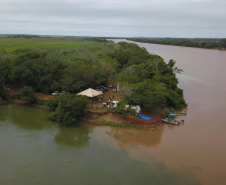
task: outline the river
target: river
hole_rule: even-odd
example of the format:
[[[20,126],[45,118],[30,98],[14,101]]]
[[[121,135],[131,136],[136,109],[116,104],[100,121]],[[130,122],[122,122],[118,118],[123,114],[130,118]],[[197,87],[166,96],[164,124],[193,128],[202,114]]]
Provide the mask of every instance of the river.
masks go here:
[[[179,87],[183,88],[186,101],[188,105],[188,115],[184,117],[185,123],[178,126],[164,124],[155,131],[151,131],[123,128],[114,128],[106,126],[97,126],[84,123],[79,126],[69,127],[63,127],[47,120],[48,110],[18,105],[8,105],[0,106],[0,185],[43,184],[41,185],[57,184],[112,185],[120,184],[130,185],[145,184],[163,185],[167,184],[174,185],[217,185],[222,185],[226,184],[225,174],[226,170],[226,149],[225,145],[226,137],[225,131],[226,127],[226,77],[225,73],[226,65],[226,52],[222,51],[192,48],[139,43],[140,47],[145,47],[150,53],[159,55],[167,61],[174,58],[177,67],[181,68],[185,71],[179,76]],[[124,41],[115,39],[114,42]]]

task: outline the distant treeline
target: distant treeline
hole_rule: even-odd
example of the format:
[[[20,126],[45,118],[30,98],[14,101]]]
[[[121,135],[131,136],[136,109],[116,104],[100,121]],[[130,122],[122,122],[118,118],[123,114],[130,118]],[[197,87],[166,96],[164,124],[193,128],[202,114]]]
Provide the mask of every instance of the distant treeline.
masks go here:
[[[37,38],[41,37],[37,35],[33,35],[19,34],[15,34],[11,35],[4,35],[2,36],[7,36],[9,38]]]
[[[126,40],[128,40],[140,42],[151,43],[156,44],[169,45],[182,46],[189,47],[206,48],[224,49],[226,46],[226,39],[194,39],[176,38],[130,38]]]
[[[106,42],[107,37],[99,37],[83,36],[61,36],[45,35],[40,35],[24,34],[0,34],[0,39],[3,38],[22,38],[20,39],[24,38],[28,39],[35,38],[44,38],[61,39],[76,39],[76,41],[80,39],[81,40],[85,40],[101,42]],[[1,43],[0,46],[1,48]]]

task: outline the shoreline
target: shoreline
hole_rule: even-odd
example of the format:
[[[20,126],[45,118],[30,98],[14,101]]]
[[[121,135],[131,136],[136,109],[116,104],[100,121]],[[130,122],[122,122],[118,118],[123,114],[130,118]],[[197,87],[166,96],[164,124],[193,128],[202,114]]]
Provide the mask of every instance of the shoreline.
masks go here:
[[[92,109],[85,109],[85,114],[81,119],[81,121],[84,121],[92,124],[103,125],[113,126],[118,125],[131,125],[131,127],[137,128],[141,127],[148,128],[151,126],[152,127],[161,126],[163,122],[162,121],[160,116],[158,115],[144,113],[146,116],[151,117],[151,120],[148,120],[141,118],[129,115],[120,115],[115,113],[111,111],[92,111]],[[9,103],[22,105],[26,105],[26,103],[17,99],[10,99]],[[28,106],[30,106],[49,110],[49,107],[48,107],[44,105],[35,104],[27,105]],[[118,126],[121,127],[123,126]]]
[[[135,41],[127,39],[125,40],[130,41],[137,43],[135,42],[139,43],[143,43],[152,44],[158,45],[171,46],[183,47],[190,48],[204,49],[211,50],[226,51],[226,48],[222,49],[216,48],[209,48],[195,47],[184,46],[176,45],[172,45],[162,44],[147,42]]]
[[[106,109],[86,108],[85,111],[85,116],[80,119],[83,121],[87,121],[85,122],[101,125],[107,125],[102,123],[106,122],[104,123],[109,123],[113,125],[116,124],[122,124],[120,125],[127,124],[144,127],[155,126],[159,126],[163,123],[161,119],[163,119],[158,114],[142,113],[143,114],[151,118],[151,120],[148,120],[141,118],[129,115],[120,115],[115,113],[111,110],[110,109]],[[13,91],[9,92],[8,91],[9,99],[8,103],[12,103],[17,104],[26,105],[26,102],[20,101],[16,96],[16,94],[20,91],[17,89],[13,89]],[[41,100],[48,101],[49,98],[53,97],[52,95],[48,95],[41,93],[35,93],[36,96]],[[49,109],[49,107],[43,104],[39,104],[35,103],[37,104],[31,104],[27,106],[29,106],[46,109]],[[123,95],[120,93],[115,93],[115,100],[120,100]],[[107,97],[112,96],[110,91],[112,91],[109,89],[104,96]],[[94,108],[96,105],[98,104],[94,104]]]
[[[107,123],[116,124],[128,124],[145,127],[148,126],[161,126],[163,122],[162,123],[162,118],[158,115],[143,113],[144,114],[149,117],[151,117],[151,120],[144,119],[142,118],[129,115],[120,115],[115,113],[111,111],[105,112],[94,112],[86,109],[86,117],[83,117],[82,120],[92,123],[98,123],[103,125],[103,122]]]

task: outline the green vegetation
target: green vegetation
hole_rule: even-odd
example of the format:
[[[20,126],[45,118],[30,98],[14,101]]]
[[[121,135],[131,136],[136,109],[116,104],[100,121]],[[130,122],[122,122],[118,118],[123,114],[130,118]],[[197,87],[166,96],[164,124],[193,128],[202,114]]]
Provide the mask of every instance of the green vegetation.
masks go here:
[[[62,124],[62,125],[66,125],[66,126],[74,124],[80,117],[84,115],[84,110],[89,102],[87,97],[84,96],[67,94],[63,93],[63,94],[54,97],[49,100],[48,105],[49,106],[51,111],[52,111],[49,117],[50,120],[56,121]]]
[[[0,48],[1,48],[7,51],[14,51],[17,49],[32,48],[39,47],[43,47],[47,48],[52,47],[56,48],[69,47],[77,47],[89,45],[94,43],[95,42],[91,39],[85,39],[61,37],[16,37],[17,38],[6,37],[0,36]],[[86,40],[86,42],[83,41]]]
[[[0,105],[2,105],[6,103],[0,95]]]
[[[62,38],[60,43],[60,47],[43,47],[23,48],[12,51],[0,50],[0,82],[1,84],[0,95],[3,99],[5,87],[11,86],[19,88],[26,86],[33,88],[35,92],[41,92],[49,94],[55,91],[67,91],[74,94],[88,88],[94,88],[100,85],[107,85],[109,80],[120,83],[120,88],[125,94],[125,99],[115,111],[122,114],[132,113],[132,110],[124,108],[126,104],[133,105],[140,105],[143,110],[149,112],[156,108],[171,107],[175,109],[179,109],[186,106],[183,96],[183,90],[177,87],[178,81],[175,74],[183,71],[175,67],[175,61],[171,60],[167,63],[159,56],[150,54],[144,49],[135,44],[121,42],[117,44],[100,39],[88,39]],[[68,106],[73,110],[77,109],[71,105],[69,99],[76,104],[76,101],[71,97],[64,95],[65,101],[57,100],[62,96],[54,98],[49,105],[51,110],[55,112],[51,113],[50,119],[62,122],[67,125],[78,119],[82,112],[73,114],[66,111],[64,105]],[[78,47],[68,47],[67,42],[73,42]],[[42,40],[49,39],[60,39],[58,38],[29,38],[32,39]],[[8,39],[28,39],[26,38],[5,38]]]
[[[50,93],[57,90],[59,91],[63,90],[73,92],[78,92],[89,87],[94,87],[99,84],[103,84],[107,82],[109,75],[115,72],[115,67],[118,63],[107,56],[103,55],[108,49],[111,53],[111,46],[114,47],[112,43],[108,45],[108,44],[96,42],[96,44],[87,46],[82,46],[78,48],[67,47],[59,48],[42,48],[20,49],[10,52],[3,50],[0,51],[0,62],[1,70],[0,74],[2,83],[18,87],[27,86],[31,86],[34,90],[39,92]],[[83,40],[84,43],[88,42],[89,44],[90,41]],[[105,45],[109,47],[105,49]]]
[[[207,48],[215,48],[222,49],[226,48],[226,39],[194,39],[176,38],[130,38],[127,40],[131,40],[133,41],[149,43],[158,44],[168,45],[183,46],[190,47]]]
[[[5,51],[0,49],[0,102],[1,102],[0,104],[2,104],[4,98],[6,100],[7,98],[5,92],[5,83],[6,83],[5,81],[7,77],[7,76],[9,73],[10,68],[6,62],[5,63],[2,59],[1,61],[1,56],[5,55],[6,53]]]
[[[38,99],[34,94],[34,92],[32,88],[33,87],[26,86],[24,87],[23,87],[17,95],[20,100],[24,101],[28,104],[32,104],[37,103]]]
[[[2,85],[1,80],[0,78],[0,105],[3,104],[4,101],[2,100],[5,99],[6,101],[5,87]]]
[[[134,44],[128,43],[119,43],[120,49],[114,53],[115,57],[120,64],[120,69],[117,74],[112,77],[114,81],[119,81],[126,87],[121,89],[126,93],[125,99],[129,105],[140,105],[142,109],[149,112],[154,109],[168,106],[177,109],[187,106],[183,98],[183,90],[177,87],[178,81],[176,77],[176,73],[180,73],[183,71],[174,66],[176,62],[171,59],[167,65],[162,58],[156,55],[151,55],[143,48],[141,48]]]
[[[121,101],[116,105],[118,106],[114,108],[114,112],[121,115],[135,115],[136,113],[134,109],[133,110],[131,106],[130,105],[127,109],[126,106],[127,104],[128,106],[128,102],[124,100],[125,101]]]

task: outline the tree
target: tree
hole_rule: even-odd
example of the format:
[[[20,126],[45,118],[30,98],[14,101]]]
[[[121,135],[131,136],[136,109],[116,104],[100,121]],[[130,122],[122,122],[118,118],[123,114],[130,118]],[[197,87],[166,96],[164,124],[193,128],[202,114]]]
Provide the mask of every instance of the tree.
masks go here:
[[[158,107],[161,107],[165,105],[166,104],[167,90],[165,84],[161,83],[157,83],[153,81],[148,80],[144,82],[139,84],[133,89],[131,94],[126,96],[126,100],[128,100],[129,104],[137,105],[141,106],[144,110],[149,111],[150,111]]]
[[[77,61],[74,65],[64,71],[64,77],[62,80],[63,86],[66,91],[74,92],[77,91],[77,92],[88,87],[92,86],[92,84],[94,84],[98,77],[96,73],[96,70],[89,64],[87,64],[83,61]]]
[[[122,115],[135,115],[135,113],[136,113],[134,109],[133,110],[131,106],[130,105],[127,109],[126,105],[128,105],[128,102],[126,101],[121,101],[116,105],[118,106],[114,108],[114,112]]]
[[[169,92],[167,99],[167,105],[174,108],[175,109],[180,110],[178,109],[182,109],[182,108],[187,106],[187,105],[184,99],[183,98],[182,93],[183,95],[183,90],[182,90],[178,88],[176,91],[174,91],[170,89]]]
[[[4,59],[1,59],[3,55],[2,53],[1,55],[1,51],[2,52],[4,51],[0,50],[0,94],[0,98],[5,99],[6,99],[6,95],[5,90],[8,80],[10,74],[10,70],[9,61]]]
[[[221,39],[219,43],[219,47],[222,49],[226,48],[226,39]]]
[[[33,91],[32,87],[26,86],[22,88],[17,96],[18,96],[19,99],[26,102],[28,104],[32,104],[37,102],[38,98],[34,95],[34,91]]]
[[[50,99],[48,103],[48,105],[52,111],[50,114],[49,119],[55,121],[56,121],[65,126],[75,124],[78,119],[84,115],[84,111],[87,106],[89,102],[87,97],[86,96],[67,94],[64,93],[59,96],[56,96]]]

